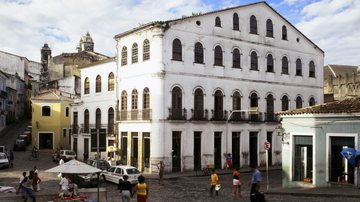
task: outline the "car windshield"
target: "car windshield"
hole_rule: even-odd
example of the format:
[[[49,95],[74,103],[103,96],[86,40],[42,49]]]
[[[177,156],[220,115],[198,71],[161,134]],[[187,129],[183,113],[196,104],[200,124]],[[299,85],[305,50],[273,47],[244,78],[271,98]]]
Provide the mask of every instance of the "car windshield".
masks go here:
[[[0,154],[0,159],[6,159],[6,155],[3,153]]]
[[[135,168],[129,168],[131,169],[126,169],[128,175],[129,174],[139,174],[140,172]]]

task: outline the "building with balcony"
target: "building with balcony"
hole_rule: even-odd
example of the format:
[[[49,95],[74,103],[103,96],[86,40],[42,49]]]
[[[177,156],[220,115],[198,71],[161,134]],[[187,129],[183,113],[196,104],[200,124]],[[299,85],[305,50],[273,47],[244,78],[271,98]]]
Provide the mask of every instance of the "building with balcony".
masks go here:
[[[118,64],[117,93],[119,99],[118,133],[121,163],[135,166],[145,172],[157,171],[156,165],[160,160],[164,161],[166,170],[171,172],[201,169],[208,164],[214,164],[216,168],[222,168],[225,162],[224,154],[231,153],[234,166],[241,167],[251,164],[265,165],[265,156],[264,141],[270,142],[269,165],[281,164],[281,138],[274,132],[279,123],[276,112],[305,107],[323,103],[323,68],[324,52],[275,10],[265,2],[260,2],[172,20],[149,23],[116,35]]]
[[[6,84],[6,80],[8,79],[7,75],[0,70],[0,131],[2,131],[6,126],[7,105],[7,98]]]
[[[78,159],[83,160],[90,158],[95,158],[97,153],[97,133],[99,133],[99,146],[100,158],[115,158],[116,146],[115,138],[116,134],[115,122],[116,116],[116,106],[117,102],[116,93],[116,81],[117,67],[114,58],[109,58],[111,59],[104,60],[80,67],[81,79],[81,99],[76,100],[72,105],[72,122],[71,126],[72,136],[72,148],[78,155]]]

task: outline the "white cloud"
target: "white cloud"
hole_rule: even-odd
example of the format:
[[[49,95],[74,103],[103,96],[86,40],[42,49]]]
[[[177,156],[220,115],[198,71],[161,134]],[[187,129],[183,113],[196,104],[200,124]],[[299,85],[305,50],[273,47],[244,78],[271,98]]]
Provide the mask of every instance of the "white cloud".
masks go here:
[[[285,0],[283,1],[285,4],[292,5],[298,2],[300,0]]]
[[[205,11],[209,9],[207,6],[202,4],[200,0],[191,1],[183,0],[170,1],[166,0],[146,0],[138,1],[124,0],[120,1],[116,0],[59,0],[55,1],[43,0],[18,0],[14,1],[4,0],[0,0],[0,36],[1,40],[0,43],[1,50],[25,57],[36,61],[40,61],[40,50],[43,44],[47,42],[52,50],[52,55],[57,55],[63,52],[74,52],[80,37],[89,31],[95,43],[95,51],[114,57],[116,44],[113,37],[117,34],[151,21],[160,20],[165,20],[178,18],[184,15],[189,15],[193,12]]]
[[[336,64],[360,65],[360,0],[323,0],[306,6],[302,11],[304,19],[296,25],[305,35],[307,35],[321,48],[325,51],[325,63]]]

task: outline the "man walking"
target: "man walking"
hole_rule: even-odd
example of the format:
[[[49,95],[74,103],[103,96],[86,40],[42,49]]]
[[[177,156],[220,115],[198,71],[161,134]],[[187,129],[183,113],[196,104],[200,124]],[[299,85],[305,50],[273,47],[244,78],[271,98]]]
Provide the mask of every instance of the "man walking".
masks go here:
[[[33,183],[34,171],[30,171],[29,174],[29,176],[25,177],[19,185],[18,190],[17,188],[16,194],[18,194],[21,188],[21,193],[22,197],[24,200],[24,202],[27,202],[28,197],[31,197],[33,201],[34,202],[36,202],[36,198],[33,191]]]
[[[255,164],[251,164],[250,167],[252,171],[251,184],[250,198],[251,202],[261,202],[265,201],[264,195],[263,194],[259,192],[260,188],[260,185],[262,178],[260,171],[258,170],[256,165]]]

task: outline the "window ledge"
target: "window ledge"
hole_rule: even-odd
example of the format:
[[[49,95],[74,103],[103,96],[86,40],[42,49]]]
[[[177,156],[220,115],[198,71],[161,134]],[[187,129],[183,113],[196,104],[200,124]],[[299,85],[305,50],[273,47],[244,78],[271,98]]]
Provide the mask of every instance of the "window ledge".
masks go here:
[[[254,33],[248,32],[250,33],[248,34],[259,35],[258,33]]]
[[[259,71],[259,69],[249,69],[252,71]]]
[[[185,62],[183,60],[171,59],[171,61],[181,62]]]
[[[266,71],[266,73],[276,73],[273,71]]]
[[[193,64],[205,65],[205,63],[193,62]]]
[[[217,67],[223,67],[224,68],[226,66],[222,65],[217,65],[215,64],[212,66]]]

